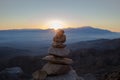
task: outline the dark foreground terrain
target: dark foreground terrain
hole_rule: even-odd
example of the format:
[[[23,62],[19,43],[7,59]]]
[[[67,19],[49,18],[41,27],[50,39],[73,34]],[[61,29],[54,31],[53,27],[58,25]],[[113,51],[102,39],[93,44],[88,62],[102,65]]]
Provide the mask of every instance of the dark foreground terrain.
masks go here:
[[[96,80],[94,79],[101,80],[119,80],[120,78],[120,39],[111,39],[113,40],[105,39],[99,39],[101,40],[85,41],[76,43],[69,45],[71,50],[71,52],[70,57],[74,60],[74,64],[72,65],[74,69],[75,69],[79,76],[81,76],[86,80]],[[44,56],[46,55],[37,56],[33,56],[23,55],[22,54],[18,56],[12,57],[10,59],[11,54],[8,53],[11,52],[12,52],[16,54],[16,55],[20,53],[29,53],[29,51],[27,50],[16,49],[12,48],[4,47],[5,48],[0,48],[0,53],[7,51],[5,52],[10,55],[4,57],[4,54],[1,54],[0,63],[0,80],[12,80],[8,78],[10,77],[5,77],[8,75],[3,75],[2,73],[6,68],[15,67],[19,67],[23,70],[24,74],[21,78],[26,80],[30,78],[31,78],[31,74],[36,70],[42,67],[42,66],[45,62],[40,59]],[[92,79],[87,79],[90,78]]]

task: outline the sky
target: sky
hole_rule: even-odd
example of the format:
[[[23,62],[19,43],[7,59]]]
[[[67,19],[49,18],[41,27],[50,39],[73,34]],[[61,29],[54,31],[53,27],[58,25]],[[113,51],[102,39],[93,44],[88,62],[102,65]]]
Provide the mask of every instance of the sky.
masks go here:
[[[60,24],[66,28],[75,28],[85,26],[91,26],[104,29],[108,29],[112,31],[119,32],[120,32],[120,0],[0,0],[0,30],[13,29],[48,29],[51,24],[58,23]]]

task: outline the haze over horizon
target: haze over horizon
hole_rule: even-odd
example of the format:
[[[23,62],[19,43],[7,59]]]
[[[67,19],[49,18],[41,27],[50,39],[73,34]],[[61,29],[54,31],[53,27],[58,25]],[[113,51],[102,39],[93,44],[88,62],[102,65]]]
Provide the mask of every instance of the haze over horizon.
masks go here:
[[[58,0],[0,0],[0,22],[0,30],[17,29],[48,29],[51,23],[56,23],[56,22],[64,26],[64,28],[76,28],[82,26],[92,26],[98,28],[105,29],[116,32],[120,32],[120,25],[119,20],[120,22],[120,15],[119,17],[120,12],[119,7],[120,9],[120,4],[119,6],[120,1],[118,0],[66,0],[62,1]]]
[[[95,27],[91,26],[82,26],[80,27],[74,27],[68,28],[70,27],[66,28],[62,28],[65,30],[72,30],[70,29],[74,30],[81,29],[82,30],[83,29],[90,30],[88,29],[95,30],[97,29],[98,30],[103,30],[104,31],[105,30],[111,32],[120,33],[120,32],[116,31],[118,32],[114,31],[112,31],[108,29],[100,28]],[[47,30],[55,30],[51,28],[44,29],[36,28],[23,28],[21,29],[6,29],[0,30],[1,31],[10,31],[14,30],[12,31],[16,30],[15,31],[28,30],[28,31],[31,30],[29,31],[34,30],[32,31],[36,30],[38,31],[39,30],[44,30],[42,31]]]

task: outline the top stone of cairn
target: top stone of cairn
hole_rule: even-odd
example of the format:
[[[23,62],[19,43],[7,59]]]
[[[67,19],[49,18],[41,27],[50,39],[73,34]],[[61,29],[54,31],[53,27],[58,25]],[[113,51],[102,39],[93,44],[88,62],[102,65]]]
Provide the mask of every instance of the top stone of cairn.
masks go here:
[[[55,48],[63,48],[67,46],[64,44],[66,40],[66,35],[64,34],[64,30],[60,29],[58,30],[57,31],[57,32],[53,39],[53,44],[51,45]]]

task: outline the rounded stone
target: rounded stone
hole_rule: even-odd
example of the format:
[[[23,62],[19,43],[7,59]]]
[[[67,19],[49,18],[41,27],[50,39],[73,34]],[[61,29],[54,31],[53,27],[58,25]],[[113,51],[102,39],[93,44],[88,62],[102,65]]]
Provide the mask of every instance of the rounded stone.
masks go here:
[[[69,49],[65,48],[57,48],[51,47],[48,49],[48,53],[52,55],[63,57],[65,57],[69,55],[70,51]]]

